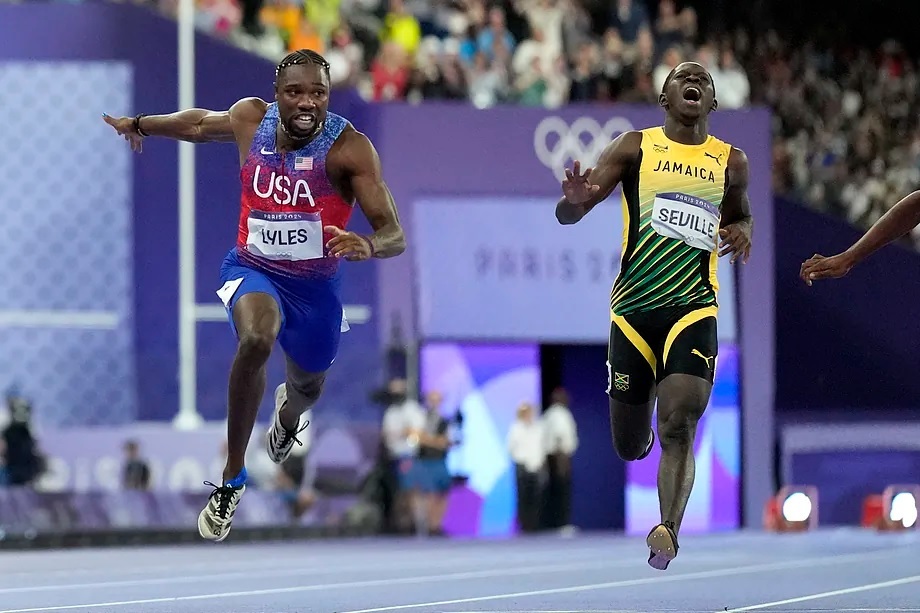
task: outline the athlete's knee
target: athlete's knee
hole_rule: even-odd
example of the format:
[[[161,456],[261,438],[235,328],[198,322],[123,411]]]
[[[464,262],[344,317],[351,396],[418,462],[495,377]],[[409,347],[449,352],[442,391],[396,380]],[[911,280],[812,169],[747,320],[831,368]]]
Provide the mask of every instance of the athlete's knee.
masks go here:
[[[325,379],[325,374],[311,374],[303,376],[288,377],[287,385],[290,393],[292,390],[297,394],[301,396],[306,402],[308,406],[314,404],[319,398],[322,392]]]
[[[662,448],[673,446],[692,446],[698,423],[705,409],[705,405],[701,406],[694,398],[678,398],[659,405],[659,416],[658,431]]]
[[[238,348],[237,352],[240,359],[254,365],[260,365],[265,363],[270,356],[275,339],[272,333],[264,331],[252,330],[240,331]]]
[[[649,440],[645,438],[640,439],[635,433],[629,434],[621,434],[614,431],[612,436],[614,449],[620,458],[625,461],[634,461],[643,456],[648,448]]]
[[[612,443],[617,454],[623,461],[634,461],[644,456],[648,449],[649,443],[650,424],[648,424],[648,407],[627,405],[611,398],[609,404],[610,410]]]

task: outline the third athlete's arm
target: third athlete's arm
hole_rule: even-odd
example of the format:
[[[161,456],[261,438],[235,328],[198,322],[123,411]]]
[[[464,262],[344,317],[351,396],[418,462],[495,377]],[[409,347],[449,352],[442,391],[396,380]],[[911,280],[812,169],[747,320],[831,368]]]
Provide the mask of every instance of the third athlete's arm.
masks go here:
[[[815,280],[839,278],[844,276],[856,265],[878,250],[906,234],[920,224],[920,191],[914,191],[903,198],[873,224],[858,241],[845,251],[830,257],[825,257],[816,253],[801,265],[800,277],[810,286]]]
[[[345,136],[348,140],[342,150],[342,157],[353,194],[374,232],[369,238],[373,257],[386,258],[397,256],[405,251],[406,241],[393,197],[382,176],[382,168],[377,151],[366,135],[356,131],[348,131]]]
[[[854,265],[863,260],[879,249],[900,238],[912,230],[920,224],[920,191],[914,191],[901,199],[894,206],[875,222],[865,234],[853,245],[846,252]]]
[[[251,119],[264,115],[265,102],[257,98],[245,98],[237,102],[225,111],[216,111],[194,108],[163,115],[145,115],[138,121],[137,126],[142,135],[164,137],[194,143],[223,142],[235,142],[234,124]]]
[[[564,195],[557,203],[555,213],[559,223],[565,225],[577,223],[595,206],[610,196],[616,187],[633,167],[639,157],[642,134],[636,131],[630,131],[622,134],[608,144],[600,156],[597,163],[588,175],[587,179],[589,184],[600,187],[587,201],[580,203],[570,203]]]

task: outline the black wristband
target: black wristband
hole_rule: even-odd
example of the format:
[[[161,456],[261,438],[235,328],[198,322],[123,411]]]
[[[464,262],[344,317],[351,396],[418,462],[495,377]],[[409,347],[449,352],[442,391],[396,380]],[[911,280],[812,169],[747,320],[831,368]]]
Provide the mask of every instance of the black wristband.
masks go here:
[[[376,253],[375,250],[372,240],[370,237],[362,234],[357,235],[366,241],[369,247],[370,247],[371,255],[370,257],[374,257]]]
[[[140,127],[140,119],[147,115],[140,113],[134,117],[133,126],[135,131],[143,137],[149,136],[143,132]]]

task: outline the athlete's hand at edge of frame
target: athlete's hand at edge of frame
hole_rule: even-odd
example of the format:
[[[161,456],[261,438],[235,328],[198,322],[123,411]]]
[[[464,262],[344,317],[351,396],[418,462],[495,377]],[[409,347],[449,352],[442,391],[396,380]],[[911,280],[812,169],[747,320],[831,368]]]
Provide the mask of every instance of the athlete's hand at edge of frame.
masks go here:
[[[816,253],[802,264],[800,270],[800,276],[807,286],[812,286],[814,280],[840,278],[848,274],[855,264],[851,258],[845,253],[836,254],[835,256],[826,257]]]

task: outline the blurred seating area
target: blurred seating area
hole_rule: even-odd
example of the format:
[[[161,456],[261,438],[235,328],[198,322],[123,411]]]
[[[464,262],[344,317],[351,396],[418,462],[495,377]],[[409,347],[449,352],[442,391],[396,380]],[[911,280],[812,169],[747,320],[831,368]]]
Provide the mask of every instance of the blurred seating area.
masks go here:
[[[356,87],[370,101],[466,100],[480,108],[503,104],[555,107],[569,103],[653,103],[669,70],[682,60],[699,60],[714,73],[721,109],[768,104],[777,114],[774,130],[774,191],[866,228],[920,180],[920,127],[917,122],[920,85],[914,63],[895,41],[876,49],[821,46],[805,41],[789,40],[772,30],[740,29],[709,33],[690,3],[677,0],[617,0],[608,3],[585,0],[198,0],[200,27],[274,60],[293,49],[307,47],[321,51],[331,62],[334,85]],[[161,0],[161,9],[174,14],[177,0]],[[910,239],[920,246],[920,232]]]

